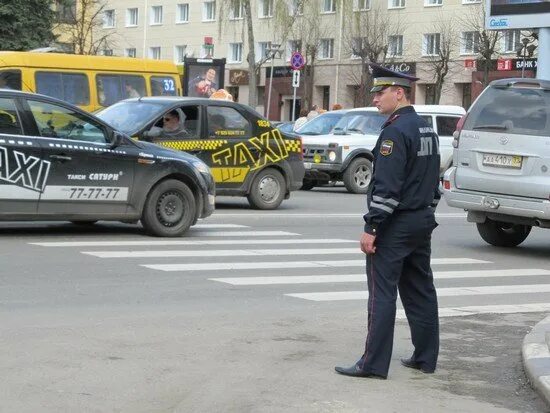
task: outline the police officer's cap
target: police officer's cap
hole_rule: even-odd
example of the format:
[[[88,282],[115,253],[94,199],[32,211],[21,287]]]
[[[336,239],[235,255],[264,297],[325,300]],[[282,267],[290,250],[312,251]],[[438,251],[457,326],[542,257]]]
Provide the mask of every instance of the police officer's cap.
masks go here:
[[[373,63],[369,63],[372,73],[374,80],[373,87],[370,92],[378,92],[384,89],[389,86],[399,86],[408,88],[412,88],[412,83],[418,80],[418,78],[391,70],[385,67]]]

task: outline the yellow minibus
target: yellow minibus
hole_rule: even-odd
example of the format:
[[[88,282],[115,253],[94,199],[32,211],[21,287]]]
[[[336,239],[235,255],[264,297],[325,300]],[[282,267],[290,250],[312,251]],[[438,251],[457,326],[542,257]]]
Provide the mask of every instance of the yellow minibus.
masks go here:
[[[169,61],[102,56],[77,55],[54,53],[13,52],[0,52],[0,88],[6,88],[39,93],[57,98],[76,105],[87,111],[92,112],[124,99],[143,96],[174,96],[182,94],[180,75],[175,64]]]

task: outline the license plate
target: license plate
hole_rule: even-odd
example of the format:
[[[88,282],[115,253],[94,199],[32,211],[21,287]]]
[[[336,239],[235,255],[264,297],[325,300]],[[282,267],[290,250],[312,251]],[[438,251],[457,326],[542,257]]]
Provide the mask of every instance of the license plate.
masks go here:
[[[312,165],[312,163],[308,162],[304,162],[304,168],[307,169],[311,169]]]
[[[522,156],[509,155],[491,154],[483,154],[483,162],[482,160],[483,165],[507,168],[513,168],[520,169],[522,165]]]

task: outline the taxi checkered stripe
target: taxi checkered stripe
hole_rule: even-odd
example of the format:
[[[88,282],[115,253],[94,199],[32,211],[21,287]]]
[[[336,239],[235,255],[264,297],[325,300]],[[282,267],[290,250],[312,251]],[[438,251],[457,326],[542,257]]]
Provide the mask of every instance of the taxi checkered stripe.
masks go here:
[[[171,141],[157,142],[161,145],[172,149],[188,151],[189,150],[215,150],[226,144],[227,144],[228,140],[206,140],[208,141],[201,140],[197,140],[191,141],[185,140],[187,141]]]
[[[298,140],[285,140],[285,146],[288,152],[301,152],[301,146]]]

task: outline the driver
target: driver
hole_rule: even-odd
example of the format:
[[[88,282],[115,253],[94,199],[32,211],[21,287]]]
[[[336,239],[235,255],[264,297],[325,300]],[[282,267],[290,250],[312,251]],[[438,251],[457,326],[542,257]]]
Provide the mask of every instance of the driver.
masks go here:
[[[174,138],[172,139],[186,138],[191,136],[190,132],[184,127],[186,116],[180,108],[176,108],[166,113],[163,117],[163,124],[162,128],[155,126],[149,131],[148,136],[153,137]]]

